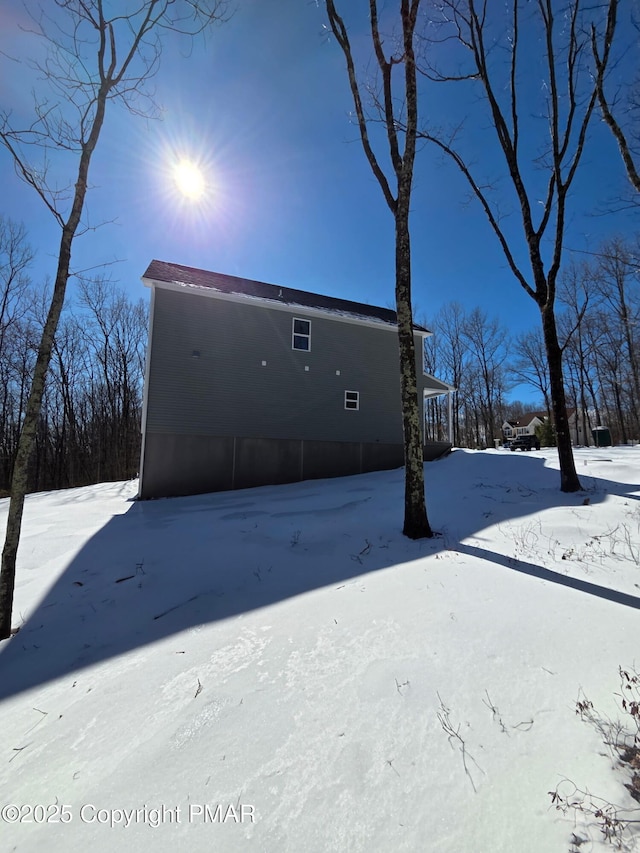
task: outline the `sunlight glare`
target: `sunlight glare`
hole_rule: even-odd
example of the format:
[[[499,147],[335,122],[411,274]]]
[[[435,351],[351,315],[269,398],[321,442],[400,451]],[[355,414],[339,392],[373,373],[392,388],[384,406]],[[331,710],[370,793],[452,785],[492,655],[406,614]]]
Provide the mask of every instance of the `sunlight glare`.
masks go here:
[[[202,172],[196,164],[188,160],[183,160],[178,163],[174,169],[174,179],[177,186],[182,195],[190,199],[195,200],[199,199],[203,194],[205,189],[205,184]]]

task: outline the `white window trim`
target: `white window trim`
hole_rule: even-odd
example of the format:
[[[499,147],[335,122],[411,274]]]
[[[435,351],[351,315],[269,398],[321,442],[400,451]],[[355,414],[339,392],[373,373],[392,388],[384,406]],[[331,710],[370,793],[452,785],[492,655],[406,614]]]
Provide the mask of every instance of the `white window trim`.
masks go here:
[[[359,401],[360,403],[359,391],[345,390],[344,395],[344,409],[348,411],[359,411]],[[355,395],[355,399],[348,400],[348,395]],[[354,403],[355,401],[355,405],[347,405],[347,402]]]
[[[292,317],[292,350],[300,352],[311,352],[311,320],[301,317]],[[309,330],[308,334],[304,334],[299,332],[295,332],[295,325],[296,321],[307,323]],[[295,346],[295,337],[303,337],[307,339],[309,345],[307,349],[302,349]]]

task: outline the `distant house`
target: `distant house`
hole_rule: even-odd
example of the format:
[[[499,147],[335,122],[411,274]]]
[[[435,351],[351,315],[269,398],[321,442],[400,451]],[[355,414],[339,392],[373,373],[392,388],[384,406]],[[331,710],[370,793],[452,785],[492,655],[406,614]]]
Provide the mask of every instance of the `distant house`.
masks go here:
[[[142,422],[140,498],[191,494],[351,474],[401,466],[404,462],[396,312],[364,304],[153,260],[142,279],[151,290],[150,324]],[[451,392],[451,387],[423,372],[423,343],[430,331],[416,324],[414,334],[420,400]],[[425,458],[435,458],[451,448],[446,441],[425,444]]]
[[[517,420],[507,420],[502,424],[502,429],[505,440],[510,440],[522,435],[535,435],[536,428],[542,425],[548,416],[546,411],[535,411],[524,414]],[[593,440],[591,435],[589,422],[587,418],[587,433],[585,434],[582,421],[575,408],[567,408],[569,427],[572,443],[576,445],[593,445]]]

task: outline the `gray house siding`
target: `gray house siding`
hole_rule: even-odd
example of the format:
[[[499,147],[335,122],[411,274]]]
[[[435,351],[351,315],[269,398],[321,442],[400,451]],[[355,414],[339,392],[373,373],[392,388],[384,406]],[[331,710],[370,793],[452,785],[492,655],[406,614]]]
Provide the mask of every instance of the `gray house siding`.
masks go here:
[[[391,326],[368,325],[315,314],[304,308],[280,310],[248,299],[235,301],[155,286],[153,290],[153,315],[147,377],[141,498],[206,492],[349,474],[401,466],[403,462],[402,429],[397,330]],[[311,320],[311,351],[292,350],[292,318]],[[419,395],[423,388],[422,335],[415,334]],[[359,392],[359,410],[344,410],[345,391]]]
[[[292,350],[291,340],[293,312],[155,288],[153,344],[150,364],[146,432],[335,441],[402,442],[402,428],[397,336],[394,329],[376,328],[312,316],[299,311],[300,317],[311,320],[311,351]],[[344,409],[344,395],[346,390],[359,392],[359,411]],[[416,335],[417,355],[422,356],[421,337]],[[418,376],[423,372],[420,359]]]

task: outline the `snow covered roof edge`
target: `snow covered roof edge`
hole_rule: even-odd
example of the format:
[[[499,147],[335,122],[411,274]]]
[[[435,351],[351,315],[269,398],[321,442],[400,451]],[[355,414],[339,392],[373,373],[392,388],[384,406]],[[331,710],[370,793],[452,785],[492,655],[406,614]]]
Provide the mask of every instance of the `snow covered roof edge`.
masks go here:
[[[397,325],[396,312],[390,309],[338,298],[251,280],[162,261],[152,260],[142,278],[157,281],[210,290],[229,295],[242,295],[293,307],[305,307],[342,316],[373,320],[392,325]],[[414,322],[414,330],[430,334],[429,330]]]

